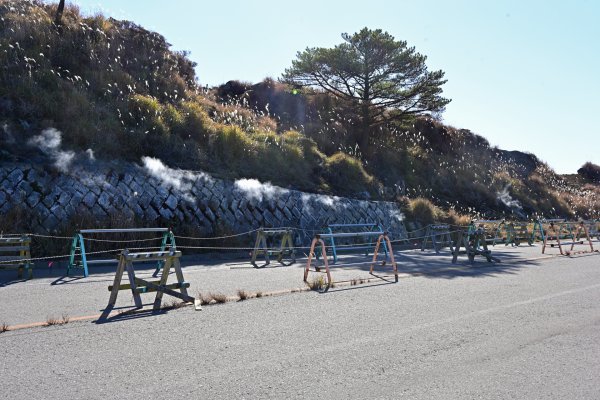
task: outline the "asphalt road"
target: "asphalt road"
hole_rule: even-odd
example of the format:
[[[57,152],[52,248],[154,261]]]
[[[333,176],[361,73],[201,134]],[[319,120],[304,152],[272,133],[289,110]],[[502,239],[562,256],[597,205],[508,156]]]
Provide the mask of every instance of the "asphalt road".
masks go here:
[[[536,263],[516,263],[509,267],[469,275],[461,271],[411,275],[396,284],[376,284],[334,288],[327,293],[298,293],[205,307],[204,311],[193,311],[190,307],[159,315],[141,314],[107,323],[78,322],[59,326],[11,331],[0,334],[0,391],[6,399],[105,399],[109,398],[250,399],[264,398],[451,399],[600,399],[600,255],[569,259],[565,257],[546,259]]]
[[[93,265],[90,277],[66,276],[66,263],[51,270],[40,268],[35,270],[33,281],[16,279],[16,271],[0,271],[0,325],[5,323],[11,326],[44,322],[50,318],[59,319],[64,315],[72,318],[97,315],[106,307],[109,295],[107,288],[113,282],[116,264]],[[240,289],[250,294],[297,290],[306,286],[303,282],[303,269],[307,260],[301,258],[292,266],[283,267],[276,262],[263,269],[252,268],[248,259],[228,259],[216,258],[210,255],[200,257],[184,254],[182,261],[185,280],[190,283],[189,295],[216,293],[234,297]],[[457,264],[451,264],[451,256],[447,249],[437,254],[431,250],[424,252],[411,250],[395,252],[401,279],[416,276],[425,276],[451,279],[462,276],[489,276],[501,273],[508,273],[543,262],[540,246],[515,248],[502,246],[496,246],[493,253],[502,262],[490,265],[483,257],[477,257],[474,264],[470,264],[466,256],[461,256]],[[335,282],[373,278],[369,273],[369,257],[348,254],[341,257],[339,263],[332,266],[332,277]],[[134,308],[133,299],[130,293],[120,292],[117,301],[119,311]],[[155,264],[135,264],[136,276],[150,279]],[[385,267],[376,267],[375,272],[379,275],[391,276],[390,263]],[[144,295],[144,301],[152,302],[152,295]],[[309,280],[314,279],[317,275],[310,273]]]

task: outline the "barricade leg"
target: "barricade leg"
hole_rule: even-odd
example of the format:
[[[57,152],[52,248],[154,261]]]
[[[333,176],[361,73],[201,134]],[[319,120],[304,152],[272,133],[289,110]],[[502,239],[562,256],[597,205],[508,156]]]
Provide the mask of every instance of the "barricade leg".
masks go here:
[[[125,268],[126,268],[131,289],[134,300],[135,305],[138,309],[143,307],[140,294],[137,288],[137,284],[133,264],[131,260],[126,260],[125,264]]]
[[[451,247],[453,258],[452,257],[452,262],[454,265],[457,261],[458,256],[460,251],[460,248],[463,244],[464,237],[464,233],[461,229],[458,234],[455,244],[454,248]]]
[[[173,231],[170,228],[169,231],[164,233],[163,236],[161,243],[160,251],[165,251],[168,243],[170,245],[170,249],[172,250],[176,250],[176,246],[175,239]],[[157,276],[160,270],[163,265],[163,261],[157,261],[157,264],[154,272],[152,276],[155,277]]]
[[[393,250],[391,243],[387,234],[383,234],[385,235],[380,235],[378,239],[374,250],[373,257],[370,269],[370,274],[373,274],[374,267],[376,263],[379,250],[380,246],[382,243],[389,248],[389,254],[393,269],[395,278],[395,282],[398,282],[398,276],[397,265],[395,261]]]
[[[172,257],[168,257],[164,263],[161,277],[159,283],[159,287],[165,287],[173,261]],[[163,295],[163,291],[159,290],[157,292],[153,306],[153,310],[159,310],[161,305]],[[179,275],[177,278],[179,279]]]
[[[283,236],[281,242],[280,251],[277,259],[280,264],[287,266],[294,264],[296,260],[296,256],[294,247],[292,237],[291,231],[287,231]],[[289,263],[286,263],[283,259],[284,255],[286,251],[289,251],[290,259]]]
[[[255,268],[261,268],[266,266],[270,264],[269,251],[267,246],[266,235],[262,229],[258,231],[256,239],[254,248],[252,252],[251,263]],[[265,256],[265,263],[259,266],[256,262],[259,253],[263,252]]]
[[[120,257],[116,273],[114,278],[108,305],[107,309],[114,307],[116,303],[117,296],[119,291],[119,287],[125,268],[125,257]]]
[[[566,251],[566,255],[569,256],[577,254],[590,253],[594,252],[592,241],[587,226],[586,227],[583,221],[578,225],[575,236],[573,236],[574,240],[572,241],[570,250]],[[590,251],[583,250],[577,251],[573,251],[575,244],[585,244],[586,240],[590,248]]]
[[[332,281],[326,252],[326,247],[323,240],[317,237],[312,240],[307,262],[304,273],[304,282],[308,282],[308,275],[312,260],[315,253],[315,247],[319,244],[320,246],[327,277],[327,288],[331,285]]]

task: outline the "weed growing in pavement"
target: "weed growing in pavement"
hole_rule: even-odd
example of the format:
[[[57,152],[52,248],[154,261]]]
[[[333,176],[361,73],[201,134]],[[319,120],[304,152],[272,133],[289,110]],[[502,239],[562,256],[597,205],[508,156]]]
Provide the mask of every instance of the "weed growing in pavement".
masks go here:
[[[223,294],[219,293],[210,293],[210,296],[216,303],[221,304],[227,302],[227,296]]]
[[[8,324],[6,323],[2,323],[0,326],[0,333],[4,333],[4,332],[8,331]]]
[[[46,324],[46,326],[60,325],[61,323],[61,321],[53,317],[47,317]]]
[[[325,282],[324,277],[320,276],[318,277],[313,279],[309,282],[308,283],[309,289],[317,291],[322,290],[325,286]]]
[[[212,299],[213,298],[209,295],[205,295],[198,291],[197,298],[200,302],[201,305],[207,305],[211,303]]]
[[[64,313],[63,312],[60,322],[60,324],[66,324],[70,322],[70,316],[68,314]]]
[[[244,291],[245,290],[238,289],[237,293],[239,298],[239,301],[243,301],[247,299],[249,296],[248,292]]]
[[[186,303],[182,301],[178,301],[177,299],[172,299],[174,300],[170,300],[167,304],[161,308],[164,310],[173,310],[181,308],[186,306]]]
[[[256,297],[259,298],[263,297],[263,292],[259,291],[257,292],[256,293]]]

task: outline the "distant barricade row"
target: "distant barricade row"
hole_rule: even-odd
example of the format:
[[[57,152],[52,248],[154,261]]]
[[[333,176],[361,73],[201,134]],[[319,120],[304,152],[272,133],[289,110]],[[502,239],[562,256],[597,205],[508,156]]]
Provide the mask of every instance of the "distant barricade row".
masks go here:
[[[31,239],[27,234],[18,236],[0,237],[0,269],[17,269],[17,278],[22,278],[26,270],[28,279],[33,278],[33,264],[31,261],[31,253],[30,249]]]

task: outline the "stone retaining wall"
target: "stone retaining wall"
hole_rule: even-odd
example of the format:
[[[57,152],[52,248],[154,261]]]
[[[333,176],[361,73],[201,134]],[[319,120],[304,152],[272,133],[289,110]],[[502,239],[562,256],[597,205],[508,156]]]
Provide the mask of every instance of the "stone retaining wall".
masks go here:
[[[205,173],[176,170],[165,167],[158,159],[145,158],[144,165],[117,163],[90,163],[70,167],[68,172],[34,165],[7,163],[0,166],[0,218],[16,205],[32,210],[33,217],[29,224],[36,233],[54,233],[78,212],[87,211],[101,223],[112,215],[136,217],[147,225],[161,226],[191,224],[208,236],[218,232],[243,232],[263,226],[268,227],[292,226],[309,230],[320,230],[329,223],[351,223],[378,222],[396,237],[405,236],[400,210],[395,203],[368,201],[304,193],[244,179],[233,182],[216,179]],[[305,243],[311,233],[306,231],[298,240]]]

